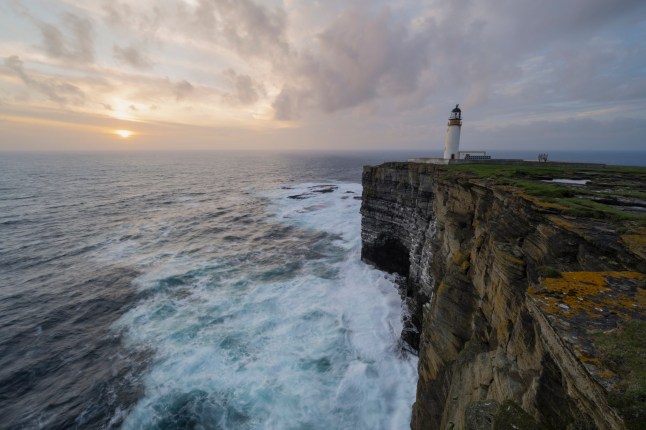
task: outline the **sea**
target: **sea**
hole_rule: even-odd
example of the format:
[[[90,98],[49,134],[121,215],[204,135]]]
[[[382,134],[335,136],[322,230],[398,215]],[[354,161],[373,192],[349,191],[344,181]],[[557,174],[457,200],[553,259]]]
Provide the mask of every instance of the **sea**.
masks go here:
[[[417,357],[399,340],[405,309],[394,277],[360,261],[361,174],[363,165],[439,154],[401,151],[376,153],[257,153],[215,152],[171,153],[0,153],[0,429],[408,429],[417,380]],[[607,152],[605,162],[646,165],[646,153],[635,153],[621,160]],[[596,161],[570,155],[563,156],[572,161]]]

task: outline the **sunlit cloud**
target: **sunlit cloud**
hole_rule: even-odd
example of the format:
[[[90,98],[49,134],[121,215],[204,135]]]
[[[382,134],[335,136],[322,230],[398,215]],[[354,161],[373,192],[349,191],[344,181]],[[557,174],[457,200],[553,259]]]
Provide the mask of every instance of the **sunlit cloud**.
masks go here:
[[[417,3],[355,0],[320,2],[300,0],[161,0],[84,2],[75,0],[13,0],[0,8],[0,109],[31,112],[36,121],[43,109],[72,111],[80,122],[94,118],[143,124],[178,124],[206,137],[204,130],[228,130],[226,139],[213,139],[213,148],[252,138],[250,145],[291,147],[362,148],[441,147],[446,110],[456,103],[464,105],[466,139],[485,139],[473,131],[506,129],[522,138],[521,128],[544,122],[558,124],[567,119],[590,119],[619,127],[620,119],[646,120],[646,77],[643,73],[646,51],[646,3],[634,0],[618,3],[607,0],[547,0],[538,7],[534,1],[520,0],[503,8],[492,0],[452,2],[433,0]],[[189,148],[193,141],[185,138],[177,144]],[[627,140],[616,144],[632,148],[636,143]],[[572,138],[581,139],[580,130],[571,130]]]
[[[129,130],[120,129],[114,131],[115,134],[123,139],[126,139],[132,136],[133,134],[133,132]]]

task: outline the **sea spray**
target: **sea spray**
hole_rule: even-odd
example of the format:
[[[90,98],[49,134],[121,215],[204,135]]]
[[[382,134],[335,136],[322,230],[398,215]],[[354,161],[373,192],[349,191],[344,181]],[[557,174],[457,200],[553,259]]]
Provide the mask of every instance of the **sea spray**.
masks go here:
[[[317,184],[301,184],[262,192],[265,215],[257,216],[250,228],[259,230],[247,240],[256,242],[256,248],[223,244],[223,257],[216,252],[198,256],[166,259],[163,265],[150,264],[138,284],[151,295],[122,317],[113,328],[123,331],[129,348],[150,348],[154,355],[145,379],[145,395],[130,411],[123,428],[180,428],[282,429],[295,428],[330,429],[407,429],[416,384],[416,358],[401,351],[399,337],[401,330],[401,300],[390,277],[360,262],[359,184],[333,184],[333,191],[317,192]],[[228,240],[235,244],[235,233]]]

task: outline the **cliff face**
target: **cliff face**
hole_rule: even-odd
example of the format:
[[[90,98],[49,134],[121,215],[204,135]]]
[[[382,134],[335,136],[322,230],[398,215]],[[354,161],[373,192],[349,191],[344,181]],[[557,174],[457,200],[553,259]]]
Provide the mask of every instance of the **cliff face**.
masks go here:
[[[412,323],[402,336],[419,350],[419,380],[411,425],[413,429],[511,428],[577,428],[624,429],[624,419],[607,401],[616,381],[595,355],[595,349],[585,336],[590,330],[616,327],[622,313],[610,313],[599,304],[597,295],[616,293],[627,303],[638,303],[641,309],[629,308],[630,312],[642,313],[644,259],[621,243],[605,223],[591,221],[585,225],[560,215],[558,209],[529,195],[463,175],[452,174],[449,167],[409,163],[390,163],[363,169],[362,258],[383,269],[406,276],[406,295]],[[599,280],[601,287],[593,292],[575,289],[583,275]],[[558,271],[560,278],[549,278],[545,271]],[[584,293],[596,294],[589,307]],[[564,292],[556,291],[567,282]]]

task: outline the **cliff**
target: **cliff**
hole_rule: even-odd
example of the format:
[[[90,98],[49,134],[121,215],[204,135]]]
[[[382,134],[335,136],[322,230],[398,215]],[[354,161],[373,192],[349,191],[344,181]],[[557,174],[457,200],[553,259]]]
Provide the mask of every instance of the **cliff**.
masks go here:
[[[644,371],[633,368],[645,363],[646,298],[644,276],[646,270],[645,171],[637,169],[575,171],[507,166],[444,166],[410,163],[389,163],[363,169],[362,258],[380,268],[406,277],[403,289],[411,317],[402,335],[419,353],[419,380],[411,425],[412,429],[502,429],[506,428],[595,429],[644,428],[646,392]],[[589,178],[589,183],[565,184],[544,182],[556,178]]]

